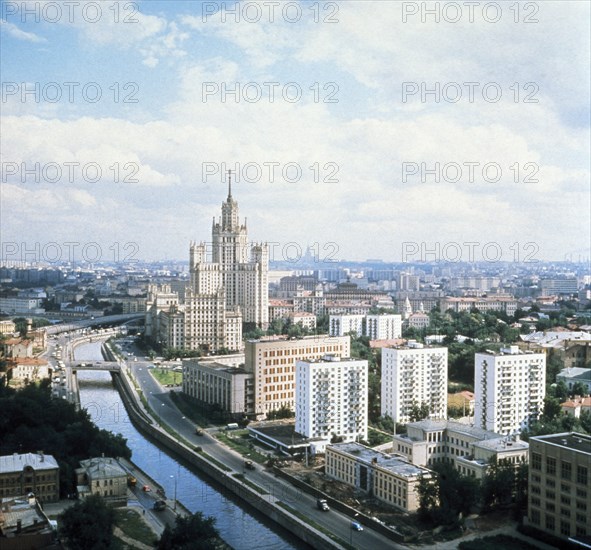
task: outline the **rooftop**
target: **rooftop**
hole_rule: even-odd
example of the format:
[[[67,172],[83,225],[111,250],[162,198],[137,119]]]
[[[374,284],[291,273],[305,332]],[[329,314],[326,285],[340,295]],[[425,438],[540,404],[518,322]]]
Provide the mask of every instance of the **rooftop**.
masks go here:
[[[567,433],[545,435],[532,437],[529,440],[537,441],[573,450],[591,456],[591,435],[582,434],[574,432]]]
[[[435,420],[428,419],[420,421],[409,423],[407,427],[415,427],[423,430],[427,432],[448,430],[472,436],[482,440],[503,438],[503,436],[494,432],[483,429],[473,425],[447,420]]]
[[[507,451],[515,451],[526,450],[530,447],[527,442],[520,440],[515,441],[511,440],[508,441],[505,437],[500,438],[482,440],[474,444],[474,447],[477,447],[498,452]]]
[[[329,447],[342,452],[354,456],[368,465],[376,465],[403,477],[414,477],[429,473],[429,470],[412,464],[398,456],[385,454],[355,442],[350,442],[346,443],[340,443],[332,445]]]
[[[578,367],[574,367],[572,368],[567,368],[560,371],[557,376],[564,377],[571,379],[575,379],[582,380],[591,381],[591,369]]]
[[[1,505],[0,516],[3,520],[3,526],[2,527],[4,531],[15,531],[17,526],[17,521],[20,521],[20,525],[22,530],[30,532],[31,528],[35,526],[35,532],[52,531],[48,519],[38,506],[35,498],[29,498],[24,496],[20,497],[7,497],[0,500]]]
[[[94,479],[98,479],[127,476],[126,472],[119,464],[116,459],[103,457],[96,458],[80,461],[82,467],[90,478]]]
[[[50,455],[45,455],[42,453],[31,453],[19,454],[15,453],[12,455],[0,456],[0,473],[22,472],[25,467],[29,466],[36,470],[50,470],[58,468],[60,467],[54,457]]]

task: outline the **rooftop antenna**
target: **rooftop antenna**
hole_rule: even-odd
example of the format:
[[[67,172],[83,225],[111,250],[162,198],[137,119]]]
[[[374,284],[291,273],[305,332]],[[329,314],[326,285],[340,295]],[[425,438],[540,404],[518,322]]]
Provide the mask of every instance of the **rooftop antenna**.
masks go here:
[[[229,180],[228,187],[228,199],[230,199],[232,198],[231,189],[231,175],[232,171],[230,168],[228,171],[228,182]]]

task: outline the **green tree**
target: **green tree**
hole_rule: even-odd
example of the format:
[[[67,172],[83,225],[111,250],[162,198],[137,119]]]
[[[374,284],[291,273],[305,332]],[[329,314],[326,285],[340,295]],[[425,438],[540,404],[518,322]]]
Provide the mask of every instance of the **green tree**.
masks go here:
[[[167,524],[157,544],[157,550],[213,550],[219,547],[219,534],[215,526],[216,521],[214,517],[209,517],[205,518],[200,511],[186,517],[177,516],[175,526],[172,530]]]
[[[113,528],[116,524],[115,514],[112,508],[108,506],[102,497],[98,495],[92,495],[68,508],[58,516],[58,522],[60,526],[60,536],[64,538],[67,543],[68,547],[84,550],[100,550],[113,548]]]
[[[493,458],[491,460],[481,483],[481,490],[482,500],[485,507],[490,508],[510,503],[516,486],[516,472],[514,464],[508,462],[503,460],[499,461]]]
[[[428,404],[424,402],[420,405],[413,401],[409,415],[410,422],[416,422],[424,419],[428,417],[430,412]]]

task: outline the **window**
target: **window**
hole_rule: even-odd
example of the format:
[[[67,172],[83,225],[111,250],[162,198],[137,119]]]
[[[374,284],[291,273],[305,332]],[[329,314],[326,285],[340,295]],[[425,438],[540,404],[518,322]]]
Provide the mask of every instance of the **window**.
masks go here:
[[[548,516],[547,514],[546,519],[546,529],[553,531],[554,531],[555,527],[555,518],[552,516]]]
[[[540,514],[539,510],[533,509],[531,511],[530,509],[530,514],[531,522],[536,525],[540,525]]]
[[[572,466],[571,462],[561,461],[561,478],[570,480],[571,479],[572,471]]]
[[[584,485],[587,485],[588,481],[588,471],[587,467],[581,466],[577,466],[577,483]]]
[[[546,460],[546,473],[549,475],[555,475],[556,473],[556,459],[551,457],[547,457]]]
[[[561,519],[560,527],[560,531],[562,535],[566,535],[566,536],[570,535],[570,526],[569,522],[562,520]]]
[[[539,453],[532,452],[531,457],[531,468],[534,470],[541,470],[541,454]]]
[[[570,517],[570,509],[566,508],[561,508],[561,515],[566,517]]]

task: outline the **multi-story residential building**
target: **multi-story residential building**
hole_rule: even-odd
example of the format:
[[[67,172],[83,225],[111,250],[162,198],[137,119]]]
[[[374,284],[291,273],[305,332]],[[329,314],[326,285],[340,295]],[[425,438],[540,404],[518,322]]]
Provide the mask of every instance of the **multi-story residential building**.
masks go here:
[[[499,287],[501,283],[501,279],[497,277],[469,276],[469,277],[464,276],[462,277],[453,277],[449,283],[449,290],[453,291],[467,289],[474,289],[484,291],[489,291]]]
[[[59,465],[53,456],[40,452],[36,453],[14,454],[0,457],[0,497],[14,497],[34,493],[40,502],[54,502],[59,500]]]
[[[327,354],[332,354],[348,358],[350,354],[350,336],[332,337],[326,335],[315,335],[297,339],[282,337],[269,337],[259,340],[247,340],[245,344],[245,370],[254,374],[254,412],[258,419],[266,417],[267,413],[285,407],[294,410],[295,406],[295,367],[298,360],[320,358]]]
[[[183,361],[183,392],[204,404],[211,405],[219,405],[223,411],[233,415],[244,415],[254,410],[254,399],[253,374],[244,370],[244,355],[229,355],[225,356],[210,357],[202,359],[191,359]]]
[[[544,296],[557,295],[563,294],[570,295],[574,295],[578,293],[578,283],[577,278],[566,278],[562,279],[542,279],[540,282],[541,291]]]
[[[322,438],[328,442],[334,437],[342,438],[343,441],[367,440],[368,404],[368,361],[345,358],[334,355],[326,355],[322,358],[296,361],[296,406],[295,410],[296,422],[295,431],[307,438]]]
[[[310,330],[314,330],[316,327],[316,317],[314,314],[306,312],[295,312],[290,314],[286,317],[292,325],[299,325],[303,328]]]
[[[447,414],[447,388],[448,354],[447,348],[441,347],[425,347],[415,342],[405,346],[382,348],[381,410],[382,415],[388,415],[398,422],[409,422],[413,406],[426,404],[429,408],[429,418],[436,419],[445,419]]]
[[[516,346],[510,346],[497,352],[475,353],[475,424],[482,428],[502,434],[511,434],[518,433],[539,417],[543,408],[545,393],[546,355],[542,353],[523,352]]]
[[[185,295],[182,304],[178,292],[172,292],[168,284],[160,291],[151,288],[147,298],[146,335],[154,342],[170,347],[217,352],[223,349],[235,351],[242,349],[242,322],[248,322],[267,329],[269,320],[268,285],[268,271],[269,255],[267,243],[248,243],[246,223],[240,223],[237,202],[233,199],[229,185],[228,197],[222,205],[222,215],[218,221],[212,221],[212,243],[190,243],[190,283],[181,285]]]
[[[104,457],[99,457],[80,461],[81,467],[76,470],[79,497],[84,498],[93,494],[101,495],[111,506],[125,506],[127,503],[127,472],[114,458]]]
[[[366,315],[331,315],[329,321],[329,332],[331,336],[342,336],[354,332],[359,336],[365,336],[373,340],[384,340],[400,338],[402,331],[402,318],[400,315],[384,314],[379,315],[375,314],[370,314]]]
[[[354,331],[358,336],[363,336],[363,324],[365,316],[363,315],[330,315],[329,320],[329,334],[332,336],[344,336]]]
[[[428,469],[414,465],[396,456],[390,456],[354,442],[331,445],[326,448],[325,463],[325,472],[327,476],[352,486],[365,492],[384,502],[408,512],[415,512],[419,506],[419,499],[417,489],[421,477],[431,478],[432,474]]]
[[[529,453],[528,506],[527,523],[535,528],[544,531],[562,539],[581,544],[581,547],[587,546],[591,532],[591,523],[588,518],[591,508],[591,436],[572,432],[531,437]]]
[[[395,435],[393,441],[393,451],[404,456],[406,460],[416,465],[428,467],[441,462],[452,464],[460,473],[479,479],[483,477],[492,459],[509,462],[516,465],[527,461],[528,444],[516,438],[509,439],[505,436],[463,423],[443,420],[425,420],[407,424],[407,433],[403,435]]]

